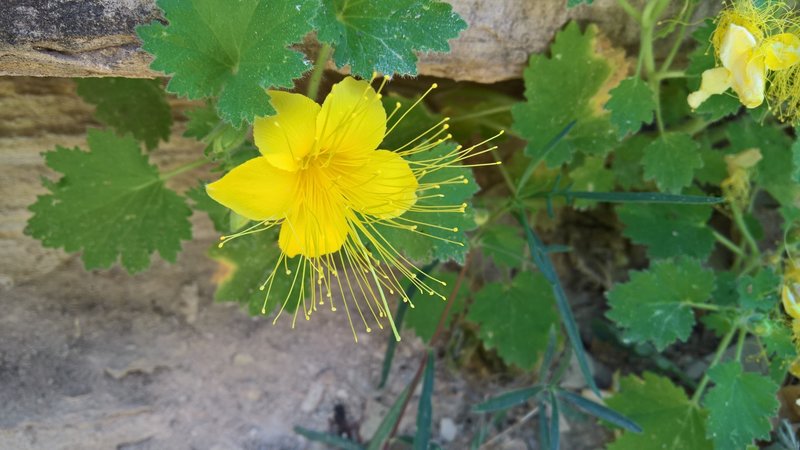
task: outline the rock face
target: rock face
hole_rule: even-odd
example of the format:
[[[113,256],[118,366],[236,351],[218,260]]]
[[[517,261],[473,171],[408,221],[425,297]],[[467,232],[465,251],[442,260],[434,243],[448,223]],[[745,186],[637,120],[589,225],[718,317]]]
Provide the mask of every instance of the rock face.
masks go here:
[[[77,77],[94,76],[152,77],[159,75],[148,68],[150,57],[139,48],[135,27],[160,18],[160,11],[155,5],[155,0],[4,0],[0,17],[0,75]],[[571,18],[595,22],[619,45],[634,45],[638,38],[638,29],[616,5],[616,0],[596,0],[592,6],[582,6],[568,11],[565,6],[566,0],[450,0],[455,10],[471,25],[458,39],[451,42],[453,51],[447,54],[430,54],[420,55],[419,74],[487,83],[520,77],[529,54],[545,49],[555,32]],[[676,12],[683,2],[673,2]]]

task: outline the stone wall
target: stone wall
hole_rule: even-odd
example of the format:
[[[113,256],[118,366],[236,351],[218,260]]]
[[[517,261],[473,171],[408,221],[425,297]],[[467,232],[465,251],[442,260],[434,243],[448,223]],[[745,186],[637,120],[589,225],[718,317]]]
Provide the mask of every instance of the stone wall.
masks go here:
[[[161,16],[154,0],[4,0],[0,18],[0,75],[49,76],[63,77],[94,76],[153,77],[159,75],[148,68],[150,57],[141,50],[134,30],[137,25],[147,23]],[[420,55],[419,74],[487,83],[520,77],[529,55],[545,49],[556,32],[571,18],[598,23],[614,42],[624,46],[634,46],[638,41],[638,27],[618,8],[615,0],[596,0],[593,5],[566,10],[566,0],[450,0],[454,8],[471,26],[457,39],[452,41],[452,53]],[[707,16],[717,2],[706,0],[697,15]],[[675,1],[672,8],[676,14],[683,2]],[[640,4],[646,0],[634,0]]]

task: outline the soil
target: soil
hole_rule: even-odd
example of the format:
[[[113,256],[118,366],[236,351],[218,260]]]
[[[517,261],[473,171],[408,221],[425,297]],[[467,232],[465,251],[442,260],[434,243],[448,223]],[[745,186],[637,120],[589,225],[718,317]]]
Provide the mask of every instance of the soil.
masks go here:
[[[212,242],[210,238],[189,243],[176,266],[158,261],[148,272],[131,277],[121,270],[86,273],[77,257],[71,258],[52,272],[0,292],[0,404],[4,405],[0,423],[0,449],[294,449],[317,448],[293,432],[294,425],[325,431],[332,426],[335,406],[342,405],[353,428],[368,438],[399,393],[413,378],[423,347],[411,334],[404,334],[387,388],[376,389],[388,334],[371,333],[354,344],[343,314],[323,313],[291,330],[289,322],[250,317],[236,305],[213,303],[211,277],[216,268],[203,254]],[[501,389],[494,383],[472,383],[440,361],[434,396],[434,436],[447,448],[465,448],[481,418],[469,412],[469,407]],[[599,448],[606,433],[579,419],[565,432],[563,448]],[[537,448],[531,431],[535,421],[501,438],[498,448]],[[458,431],[454,442],[444,441],[439,434],[442,419],[454,421]],[[413,431],[415,421],[413,405],[404,420],[400,431]],[[514,423],[513,416],[503,426]]]

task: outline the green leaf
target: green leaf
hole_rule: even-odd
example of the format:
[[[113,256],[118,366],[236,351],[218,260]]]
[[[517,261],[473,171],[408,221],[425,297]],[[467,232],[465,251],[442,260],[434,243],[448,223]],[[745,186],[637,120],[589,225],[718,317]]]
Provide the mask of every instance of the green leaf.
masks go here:
[[[683,389],[672,384],[669,379],[645,371],[642,379],[632,375],[622,378],[620,382],[620,391],[606,401],[607,405],[635,422],[643,428],[643,433],[637,434],[627,432],[608,446],[608,450],[634,450],[651,449],[674,450],[713,450],[712,442],[706,439],[705,421],[708,413],[690,402]]]
[[[578,6],[582,4],[586,4],[589,5],[593,3],[593,0],[567,0],[567,4],[568,8],[572,8],[576,6]]]
[[[601,404],[588,399],[584,397],[562,389],[558,389],[557,392],[559,397],[589,414],[602,420],[607,421],[628,431],[640,434],[643,430],[638,424],[616,411]]]
[[[508,286],[501,283],[489,283],[475,294],[475,301],[468,314],[468,319],[480,325],[479,336],[487,348],[495,348],[502,359],[508,363],[527,369],[532,368],[547,345],[547,330],[554,324],[558,323],[558,316],[554,307],[555,301],[550,285],[541,273],[521,272]]]
[[[770,368],[770,377],[774,383],[782,383],[786,376],[787,372],[798,356],[797,349],[793,339],[793,335],[792,331],[783,320],[777,320],[765,319],[762,323],[756,326],[756,332],[760,334],[759,338],[768,357]]]
[[[615,88],[610,91],[611,98],[605,106],[611,113],[610,121],[617,127],[619,137],[622,137],[629,133],[634,134],[640,130],[643,123],[648,124],[652,122],[656,105],[654,93],[647,83],[637,77],[632,77],[624,80]]]
[[[205,189],[204,182],[201,185],[193,188],[186,192],[186,197],[190,199],[195,203],[191,206],[196,210],[203,211],[207,213],[214,226],[215,230],[221,233],[226,233],[231,231],[230,221],[231,211],[227,208],[209,197]]]
[[[524,403],[538,395],[545,387],[537,384],[536,386],[510,391],[489,399],[473,407],[473,411],[478,412],[489,412],[502,411]]]
[[[519,228],[507,225],[499,224],[492,224],[486,226],[481,237],[480,246],[487,255],[500,267],[513,268],[519,268],[524,260],[524,256],[525,240],[521,237]]]
[[[218,301],[237,302],[246,306],[251,315],[261,314],[265,299],[269,293],[269,300],[266,305],[266,313],[282,303],[291,290],[294,273],[286,273],[283,266],[278,267],[270,292],[260,290],[260,286],[265,282],[275,267],[281,253],[277,241],[277,230],[273,229],[248,235],[228,241],[222,248],[215,244],[208,252],[209,256],[221,265],[214,277],[217,287],[214,298]],[[286,305],[287,310],[294,311],[297,302],[289,300]],[[296,266],[291,260],[287,264],[291,268]]]
[[[591,24],[583,34],[577,23],[572,22],[557,34],[550,50],[550,56],[533,54],[524,73],[526,102],[515,105],[512,110],[514,121],[513,129],[528,142],[525,153],[535,160],[545,160],[551,168],[570,161],[577,149],[589,154],[603,156],[616,144],[616,132],[609,119],[609,113],[597,102],[605,94],[603,90],[611,75],[616,62],[624,66],[624,61],[616,61],[616,55],[601,55],[597,47],[597,28]],[[572,121],[578,121],[565,137],[550,149],[548,145]]]
[[[188,220],[191,213],[183,198],[165,187],[156,167],[149,164],[136,141],[129,137],[118,137],[113,132],[90,129],[87,139],[90,152],[60,147],[44,155],[47,166],[63,175],[57,182],[44,181],[44,185],[50,192],[39,197],[29,209],[33,212],[25,233],[42,241],[43,246],[63,249],[68,252],[83,251],[82,258],[87,269],[107,268],[120,259],[122,264],[130,273],[146,269],[150,264],[151,254],[158,251],[163,259],[174,262],[181,247],[181,240],[191,239],[191,226]]]
[[[189,110],[185,113],[188,119],[185,130],[183,134],[184,137],[190,137],[201,140],[210,134],[214,128],[219,122],[219,118],[213,106],[209,103],[206,105]]]
[[[646,180],[654,180],[662,192],[680,193],[683,188],[691,184],[695,170],[703,167],[703,161],[699,152],[699,145],[686,133],[668,133],[655,140],[645,148],[642,162],[644,166],[644,176]]]
[[[653,342],[659,351],[678,340],[685,341],[691,333],[695,320],[694,314],[690,303],[703,303],[711,297],[715,284],[713,271],[704,269],[698,260],[681,258],[675,261],[669,260],[655,262],[649,270],[631,273],[630,282],[615,285],[607,294],[611,308],[605,315],[625,329],[625,337],[636,342],[649,341]]]
[[[647,246],[650,258],[666,258],[683,255],[704,259],[711,253],[715,243],[715,239],[712,232],[706,224],[711,216],[712,211],[711,207],[696,205],[644,204],[629,204],[619,206],[616,210],[619,218],[625,225],[624,235],[628,237],[635,243]]]
[[[167,91],[193,99],[218,96],[217,111],[224,120],[235,125],[253,121],[255,117],[275,114],[265,89],[277,87],[291,87],[294,79],[300,76],[309,66],[302,54],[287,48],[297,43],[311,30],[310,22],[318,8],[318,0],[243,0],[221,4],[216,0],[158,0],[157,4],[163,10],[169,25],[156,22],[136,28],[144,49],[155,56],[150,68],[172,76]]]
[[[770,312],[779,302],[778,294],[781,283],[781,278],[770,267],[761,269],[754,277],[747,275],[741,276],[738,280],[737,290],[740,304],[743,308],[763,312]]]
[[[571,190],[583,192],[609,192],[613,190],[614,186],[614,174],[610,169],[606,168],[605,162],[605,158],[601,157],[586,156],[581,165],[571,170],[569,175],[573,182]],[[579,199],[574,202],[574,206],[579,209],[593,208],[596,204],[596,201]]]
[[[793,165],[792,176],[792,180],[796,183],[800,183],[800,140],[796,140],[792,145],[791,149],[792,151],[792,161]],[[800,130],[796,130],[796,136],[800,136]]]
[[[703,161],[703,166],[695,171],[695,177],[699,182],[715,186],[719,186],[724,179],[728,177],[727,166],[724,158],[725,153],[706,145],[702,145],[699,152],[700,156]]]
[[[382,449],[396,425],[400,420],[404,411],[407,398],[409,395],[409,386],[402,391],[395,402],[384,417],[374,434],[370,440],[367,450],[378,450]]]
[[[412,299],[414,307],[407,310],[405,320],[405,324],[408,328],[413,329],[418,337],[427,343],[432,338],[441,316],[447,306],[447,302],[436,296],[419,295]],[[462,286],[455,298],[447,317],[444,326],[448,327],[453,317],[463,310],[470,290]],[[443,281],[448,284],[439,290],[447,297],[454,287],[458,276],[453,272],[437,271],[432,274],[433,278]],[[430,285],[439,286],[434,281]]]
[[[448,40],[455,38],[468,26],[452,9],[449,3],[436,0],[355,1],[343,0],[322,0],[322,5],[315,22],[318,39],[335,47],[334,60],[338,68],[349,65],[352,74],[369,79],[374,71],[389,75],[396,73],[407,75],[416,75],[417,58],[414,52],[446,52],[450,50]]]
[[[129,132],[138,140],[144,143],[149,150],[155,148],[160,140],[168,141],[172,120],[171,109],[167,102],[159,80],[115,78],[84,78],[75,80],[77,85],[77,92],[86,102],[96,105],[95,116],[100,122],[113,128],[122,136]]]
[[[713,440],[717,449],[730,449],[743,448],[755,439],[769,439],[771,428],[770,418],[776,414],[778,409],[777,391],[779,386],[768,378],[756,373],[744,372],[739,362],[729,362],[712,367],[707,374],[716,385],[708,393],[704,402],[710,413],[708,420],[706,435]]]
[[[726,130],[731,150],[736,153],[753,148],[759,148],[763,158],[756,166],[756,184],[768,192],[783,205],[794,205],[800,193],[800,188],[793,178],[793,157],[791,153],[792,140],[783,130],[775,126],[763,126],[746,117],[737,122],[732,123]]]
[[[686,74],[690,77],[687,84],[691,91],[699,89],[702,73],[717,66],[714,50],[711,44],[711,37],[716,27],[713,21],[709,19],[691,35],[698,44],[689,55],[689,65],[686,70]],[[697,108],[694,112],[710,122],[715,122],[723,118],[736,113],[742,107],[737,97],[729,92],[718,95],[713,95]]]
[[[432,400],[435,369],[434,371],[435,358],[432,350],[429,349],[423,377],[423,383],[418,406],[417,423],[417,431],[413,441],[413,446],[414,450],[428,450],[430,440],[432,421]]]
[[[617,184],[624,189],[628,190],[645,188],[644,175],[641,162],[644,155],[644,150],[653,139],[642,134],[637,134],[625,140],[615,149],[612,164],[612,170]]]

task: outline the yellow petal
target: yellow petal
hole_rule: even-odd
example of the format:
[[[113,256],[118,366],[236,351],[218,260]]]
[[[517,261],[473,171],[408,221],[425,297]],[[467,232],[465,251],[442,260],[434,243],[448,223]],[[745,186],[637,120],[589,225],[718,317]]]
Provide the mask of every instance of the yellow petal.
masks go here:
[[[319,147],[320,152],[333,152],[337,154],[351,154],[347,157],[362,156],[364,152],[375,150],[383,139],[386,128],[386,114],[381,102],[380,97],[372,88],[368,82],[348,77],[333,86],[331,92],[324,101],[321,112],[317,117],[316,127]]]
[[[750,58],[757,42],[754,36],[744,27],[735,24],[731,24],[723,37],[719,50],[720,61],[722,62],[723,66],[734,72],[741,69],[747,62]]]
[[[373,151],[369,162],[357,169],[349,168],[347,172],[349,176],[339,178],[337,182],[351,207],[360,213],[375,216],[384,219],[396,217],[407,211],[416,201],[416,191],[418,187],[418,183],[407,161],[394,152],[383,150]],[[337,165],[333,164],[334,170]]]
[[[754,51],[756,47],[756,39],[747,29],[739,25],[731,24],[723,38],[720,50],[720,59],[723,64],[731,73],[731,86],[738,96],[741,103],[750,109],[763,104],[766,76],[766,68],[763,56]]]
[[[257,157],[247,161],[233,169],[219,180],[206,186],[207,192],[211,198],[241,215],[251,220],[259,220],[278,219],[284,217],[294,201],[297,182],[297,174],[279,169],[273,166],[263,157]]]
[[[274,166],[287,171],[296,171],[299,167],[299,162],[313,150],[316,130],[316,120],[320,109],[320,105],[303,95],[278,91],[269,91],[271,102],[278,113],[274,116],[256,118],[253,131],[254,140],[261,153]]]
[[[781,70],[786,69],[796,64],[800,61],[800,38],[792,33],[782,33],[777,35],[769,37],[762,42],[760,49],[764,56],[766,67],[771,70]]]
[[[699,90],[692,93],[688,96],[688,103],[692,109],[696,109],[706,100],[712,95],[721,94],[731,87],[731,74],[729,70],[723,67],[716,68],[703,71],[701,85]]]
[[[766,73],[766,68],[763,56],[755,56],[744,65],[742,69],[732,72],[733,77],[732,82],[732,88],[737,94],[742,104],[748,108],[754,108],[759,106],[763,103],[765,95]]]
[[[336,190],[327,190],[327,195],[323,192],[318,192],[319,195],[304,197],[307,203],[300,205],[289,214],[281,226],[279,241],[279,247],[287,256],[292,257],[298,254],[311,258],[320,256],[338,251],[342,247],[347,237],[349,229],[346,217],[347,211],[344,203]]]

